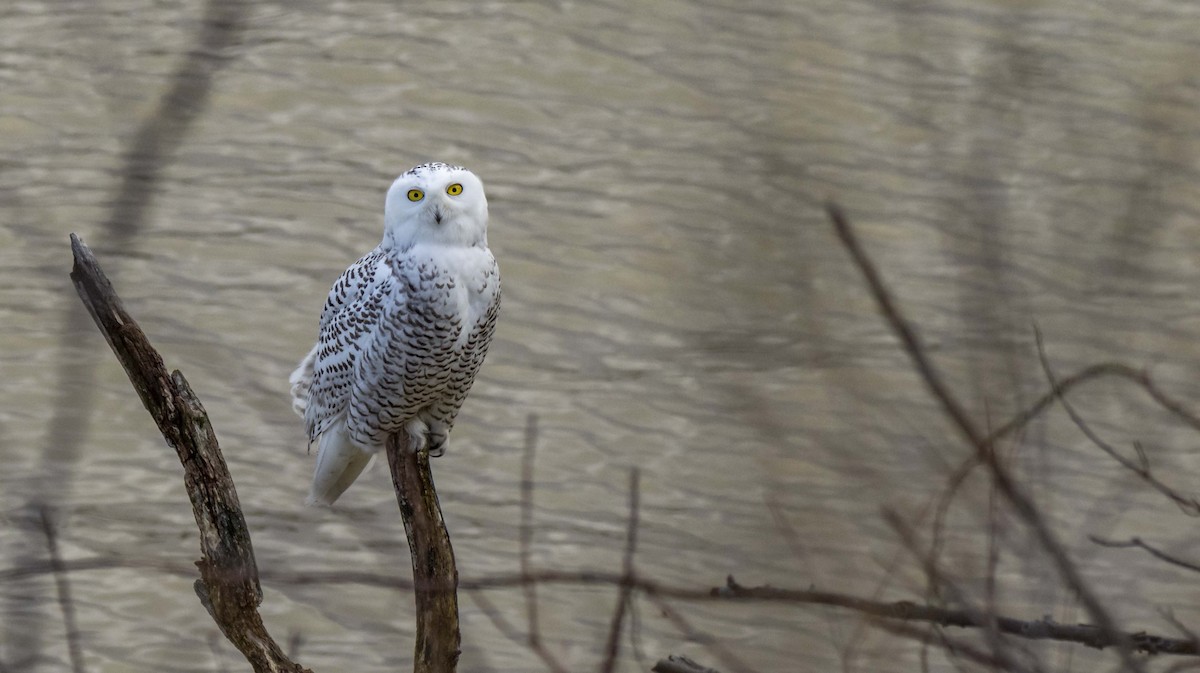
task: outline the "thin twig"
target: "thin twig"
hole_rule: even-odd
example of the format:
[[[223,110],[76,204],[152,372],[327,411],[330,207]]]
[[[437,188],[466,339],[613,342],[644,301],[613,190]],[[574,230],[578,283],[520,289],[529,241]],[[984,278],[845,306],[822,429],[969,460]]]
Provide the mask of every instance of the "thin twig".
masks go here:
[[[466,590],[467,595],[502,634],[514,643],[527,646],[540,658],[547,669],[554,673],[570,673],[567,669],[541,645],[535,647],[529,644],[527,634],[523,633],[504,617],[500,610],[479,590]]]
[[[678,629],[682,632],[687,639],[698,643],[720,660],[724,666],[734,671],[746,673],[752,670],[749,666],[711,635],[695,627],[678,611],[671,606],[663,596],[648,592],[647,596]]]
[[[767,497],[765,503],[775,525],[787,542],[803,573],[807,576],[813,576],[810,554],[805,548],[800,535],[787,516],[778,500],[773,497]],[[843,671],[847,673],[850,669],[848,662],[854,653],[853,648],[855,643],[852,639],[848,641],[836,628],[833,620],[826,619],[830,643],[837,649],[843,664]],[[900,557],[896,554],[889,563],[887,570],[873,591],[873,598],[878,598],[892,576]],[[855,625],[854,634],[862,633],[862,625]]]
[[[946,415],[993,473],[997,487],[1020,518],[1033,532],[1041,545],[1049,555],[1063,580],[1080,599],[1091,618],[1099,628],[1115,637],[1118,653],[1125,667],[1134,671],[1143,671],[1142,664],[1132,657],[1129,643],[1125,640],[1114,619],[1084,579],[1063,545],[1046,523],[1036,505],[994,455],[994,447],[977,427],[966,410],[944,381],[929,358],[919,338],[899,309],[877,269],[859,242],[856,234],[840,207],[831,202],[827,204],[827,212],[841,241],[863,276],[882,315],[901,342],[915,369]]]
[[[534,414],[529,414],[527,418],[521,470],[521,499],[519,541],[519,561],[526,606],[527,624],[527,644],[546,664],[554,672],[566,671],[566,668],[544,644],[541,636],[536,582],[525,581],[531,576],[531,552],[533,536],[534,484],[534,468],[538,436],[538,417]]]
[[[994,444],[1011,434],[1024,428],[1032,421],[1049,409],[1058,397],[1083,384],[1096,380],[1109,377],[1126,379],[1127,380],[1140,378],[1140,372],[1122,363],[1104,362],[1085,367],[1053,383],[1051,388],[1027,408],[1017,413],[1007,421],[996,428],[987,438],[989,444]]]
[[[64,624],[67,645],[73,673],[83,673],[85,670],[79,632],[75,616],[74,603],[68,577],[58,545],[56,528],[48,508],[42,505],[39,509],[41,527],[45,536],[51,569],[54,575],[57,591],[57,597]]]
[[[905,547],[921,562],[930,584],[940,589],[944,588],[949,592],[951,599],[962,606],[961,611],[966,614],[971,621],[977,624],[983,629],[985,638],[992,650],[993,656],[1000,661],[1008,661],[1012,658],[1007,652],[1003,642],[1000,638],[994,614],[980,610],[971,606],[965,593],[954,583],[942,575],[935,558],[930,556],[922,557],[920,546],[913,531],[895,511],[885,509],[884,516],[885,520],[898,534]]]
[[[1093,535],[1089,535],[1089,540],[1098,545],[1111,548],[1141,548],[1157,558],[1173,565],[1195,572],[1200,572],[1200,564],[1186,561],[1170,555],[1146,543],[1140,537],[1134,537],[1124,542],[1106,539]]]
[[[1197,644],[1189,639],[1179,639],[1140,632],[1114,635],[1094,625],[1082,624],[1059,624],[1047,618],[1025,621],[997,615],[982,615],[976,610],[951,609],[935,606],[921,605],[908,601],[885,603],[814,590],[785,589],[768,586],[744,587],[730,577],[719,593],[729,599],[778,600],[782,602],[798,599],[805,603],[832,605],[855,610],[873,617],[910,621],[930,622],[938,625],[971,628],[985,628],[988,621],[994,621],[996,629],[1003,634],[1033,640],[1052,640],[1077,643],[1096,649],[1103,649],[1114,646],[1120,641],[1128,642],[1134,650],[1148,654],[1198,655]]]
[[[939,643],[948,654],[966,659],[974,663],[983,665],[998,670],[1019,672],[1028,670],[1007,657],[1001,658],[987,653],[961,641],[952,639],[942,633],[938,639],[930,639],[924,630],[905,623],[900,623],[892,621],[871,621],[871,626],[895,635],[915,640]]]
[[[993,442],[1004,437],[1022,427],[1046,410],[1059,396],[1064,395],[1072,389],[1084,383],[1108,377],[1123,379],[1133,383],[1143,390],[1151,400],[1180,421],[1200,432],[1200,417],[1186,408],[1183,403],[1173,398],[1159,388],[1147,371],[1119,362],[1102,362],[1085,367],[1071,375],[1063,378],[1050,390],[1024,411],[1020,412],[996,430],[989,438]]]
[[[1185,625],[1176,618],[1172,610],[1163,608],[1158,609],[1159,614],[1182,634],[1185,638],[1190,640],[1194,643],[1200,643],[1200,637],[1192,629]]]
[[[850,673],[853,669],[851,663],[860,646],[866,640],[868,625],[865,619],[855,619],[855,624],[849,636],[844,639],[844,645],[839,645],[839,654],[842,661],[843,673]],[[907,550],[897,549],[891,556],[879,578],[872,589],[869,600],[878,601],[885,593],[892,584],[897,575],[902,562],[906,558]],[[917,516],[917,520],[923,519],[928,508]],[[833,625],[831,621],[829,630],[833,631]]]
[[[639,520],[639,472],[635,467],[630,474],[629,501],[629,519],[627,527],[627,533],[622,565],[623,569],[619,595],[611,621],[605,648],[605,656],[600,669],[602,673],[610,673],[614,670],[620,647],[620,636],[624,616],[630,601],[635,575],[633,560],[636,549]]]
[[[990,617],[997,614],[996,596],[997,592],[996,571],[999,560],[1000,548],[999,540],[1000,528],[999,520],[1002,514],[995,482],[993,478],[989,486],[987,500],[987,511],[988,533],[986,537],[987,553],[987,571],[985,575],[984,600],[984,613]],[[1003,641],[998,637],[994,621],[989,619],[986,631],[989,644],[993,647],[993,653],[998,656],[1011,657],[1007,650],[1002,653],[996,650]],[[999,460],[999,449],[993,444],[993,451]]]
[[[642,623],[641,618],[641,614],[636,593],[631,593],[629,604],[630,624],[629,633],[631,650],[641,670],[652,668],[645,653],[641,637]]]
[[[720,673],[716,670],[702,665],[688,658],[677,655],[670,655],[666,658],[660,659],[651,670],[655,673]]]
[[[1057,399],[1078,429],[1095,445],[1126,469],[1130,471],[1171,500],[1185,513],[1194,516],[1200,516],[1200,501],[1193,497],[1186,496],[1171,488],[1152,474],[1147,457],[1140,444],[1135,444],[1135,452],[1138,457],[1136,461],[1128,459],[1114,447],[1105,441],[1091,428],[1068,400],[1065,394],[1059,392]],[[1034,331],[1039,358],[1044,374],[1054,389],[1058,388],[1055,382],[1055,376],[1047,355],[1042,334],[1035,324]]]
[[[977,456],[973,455],[963,461],[949,477],[945,488],[939,495],[931,528],[933,533],[931,539],[928,556],[935,561],[940,558],[942,546],[945,538],[943,533],[950,506],[959,490],[964,485],[972,470],[981,464]]]

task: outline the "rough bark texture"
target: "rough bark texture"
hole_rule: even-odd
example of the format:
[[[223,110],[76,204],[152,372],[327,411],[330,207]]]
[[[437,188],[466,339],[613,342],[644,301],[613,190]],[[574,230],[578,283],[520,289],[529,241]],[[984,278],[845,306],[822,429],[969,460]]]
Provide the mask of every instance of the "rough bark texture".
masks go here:
[[[197,563],[202,578],[193,585],[202,603],[227,638],[245,656],[256,672],[280,672],[299,673],[309,671],[288,659],[266,630],[256,607],[263,600],[251,540],[233,482],[204,409],[179,370],[168,374],[161,357],[127,311],[89,248],[74,234],[70,235],[74,260],[71,276],[80,297],[116,355],[168,444],[175,449],[185,472],[184,479],[200,534],[202,557]]]
[[[450,539],[444,524],[431,472],[427,451],[414,452],[408,449],[408,437],[402,432],[389,439],[387,450],[390,469],[409,544],[413,570],[416,610],[416,639],[414,661],[414,673],[454,673],[458,661],[460,641],[457,601],[458,576]]]

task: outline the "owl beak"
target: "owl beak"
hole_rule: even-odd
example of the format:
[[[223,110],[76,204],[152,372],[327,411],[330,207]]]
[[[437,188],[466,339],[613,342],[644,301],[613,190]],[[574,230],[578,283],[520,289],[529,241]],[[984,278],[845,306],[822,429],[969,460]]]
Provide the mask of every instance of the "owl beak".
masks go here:
[[[438,207],[435,207],[433,213],[435,221],[438,225],[442,222],[443,216],[442,210]]]

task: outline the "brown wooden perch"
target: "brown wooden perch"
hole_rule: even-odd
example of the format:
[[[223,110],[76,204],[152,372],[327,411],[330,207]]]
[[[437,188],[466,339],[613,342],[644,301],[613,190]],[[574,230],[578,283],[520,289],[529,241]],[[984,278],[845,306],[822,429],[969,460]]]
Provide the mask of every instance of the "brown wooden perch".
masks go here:
[[[460,636],[457,602],[458,574],[449,536],[443,521],[426,451],[414,452],[407,449],[408,439],[399,433],[390,438],[387,448],[389,466],[408,540],[412,565],[417,618],[414,666],[415,673],[449,673],[455,671],[459,655]]]
[[[71,277],[80,297],[119,360],[167,443],[175,449],[185,472],[184,480],[200,535],[202,557],[197,563],[201,578],[194,584],[198,597],[220,629],[257,672],[309,672],[288,658],[266,629],[257,608],[263,598],[250,537],[232,479],[203,406],[179,371],[168,372],[161,357],[124,306],[90,249],[74,234],[70,235],[74,261]],[[456,598],[457,576],[452,549],[441,515],[427,456],[400,449],[406,443],[394,437],[388,448],[388,458],[409,543],[413,569],[417,612],[414,669],[417,673],[453,673],[457,664],[460,640]]]

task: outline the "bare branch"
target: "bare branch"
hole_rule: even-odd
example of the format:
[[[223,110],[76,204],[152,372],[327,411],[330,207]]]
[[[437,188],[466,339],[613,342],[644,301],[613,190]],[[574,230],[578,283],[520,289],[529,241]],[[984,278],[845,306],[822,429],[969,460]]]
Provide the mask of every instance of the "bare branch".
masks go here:
[[[525,599],[527,618],[527,646],[541,658],[548,668],[556,673],[564,673],[567,669],[544,644],[541,637],[536,582],[526,581],[531,575],[531,553],[533,534],[533,515],[534,467],[538,436],[538,419],[536,414],[529,414],[527,418],[524,449],[522,458],[519,545],[520,572]]]
[[[918,621],[965,628],[986,628],[992,619],[998,632],[1033,640],[1053,640],[1076,643],[1097,649],[1103,649],[1115,646],[1120,642],[1127,642],[1135,650],[1149,654],[1200,655],[1196,643],[1188,639],[1175,639],[1143,632],[1114,634],[1096,626],[1087,624],[1065,625],[1046,618],[1026,621],[997,615],[983,615],[974,610],[951,609],[918,604],[908,601],[888,603],[866,600],[840,594],[810,590],[781,589],[769,586],[743,587],[730,577],[725,587],[717,591],[727,598],[739,600],[765,600],[830,605],[851,609],[876,617],[906,621]]]
[[[1080,600],[1100,629],[1116,638],[1117,651],[1125,668],[1136,671],[1143,670],[1141,664],[1132,657],[1130,647],[1111,615],[1085,581],[1064,547],[1042,517],[1034,502],[1020,487],[996,457],[987,436],[978,429],[961,403],[945,383],[928,357],[919,338],[900,311],[875,266],[860,244],[852,227],[839,206],[831,202],[827,206],[827,212],[840,239],[862,274],[881,313],[901,343],[921,378],[948,418],[973,448],[977,456],[992,471],[997,488],[1020,518],[1033,532],[1054,563],[1061,577]]]
[[[1200,643],[1200,638],[1192,629],[1181,623],[1170,609],[1159,608],[1159,614],[1181,633],[1186,637],[1184,638],[1195,643]]]
[[[1146,543],[1138,537],[1134,537],[1125,542],[1104,539],[1090,534],[1089,539],[1094,543],[1101,546],[1112,548],[1141,548],[1163,561],[1195,572],[1200,572],[1200,565],[1179,559],[1164,552]]]
[[[168,374],[161,357],[126,310],[92,253],[75,234],[70,235],[75,262],[71,275],[78,293],[169,445],[176,451],[185,472],[184,479],[200,534],[202,557],[197,563],[202,578],[193,585],[199,598],[226,637],[239,649],[256,671],[307,671],[287,658],[267,632],[257,609],[262,597],[251,541],[233,482],[204,409],[179,371]]]
[[[56,528],[48,508],[44,506],[39,509],[40,521],[46,540],[51,569],[54,575],[57,589],[57,596],[64,623],[65,634],[73,673],[81,673],[85,671],[78,627],[75,619],[74,604],[70,585],[58,544]]]
[[[1082,417],[1068,401],[1065,394],[1061,392],[1056,396],[1059,402],[1077,428],[1095,445],[1125,468],[1130,471],[1171,500],[1185,513],[1192,516],[1200,516],[1200,502],[1196,498],[1183,495],[1164,483],[1152,474],[1148,459],[1140,444],[1135,444],[1136,461],[1128,459],[1114,447],[1102,439],[1085,421]],[[1039,359],[1046,377],[1053,388],[1058,389],[1054,373],[1045,350],[1043,336],[1035,324],[1034,329]]]
[[[667,658],[659,660],[651,670],[655,673],[720,673],[715,669],[703,666],[692,660],[682,656],[676,655],[669,655]]]
[[[1180,421],[1200,432],[1200,417],[1187,409],[1184,405],[1161,390],[1146,371],[1131,366],[1120,362],[1102,362],[1085,367],[1070,375],[1061,379],[1046,393],[1033,404],[996,429],[988,438],[992,443],[1020,429],[1046,410],[1057,399],[1079,385],[1102,378],[1112,377],[1127,380],[1137,385],[1157,404]]]
[[[663,596],[648,592],[648,597],[662,612],[684,635],[688,639],[699,643],[720,660],[724,666],[740,673],[746,673],[753,670],[731,651],[720,643],[716,638],[692,625],[683,615],[667,602]]]
[[[632,581],[635,576],[633,561],[636,548],[639,519],[639,472],[635,467],[630,473],[629,518],[623,561],[622,581],[619,596],[611,622],[605,650],[606,654],[601,667],[601,673],[612,673],[619,653],[621,628],[624,616],[629,605],[633,588]]]
[[[500,611],[481,590],[466,589],[466,593],[502,634],[514,643],[527,646],[540,658],[548,670],[554,673],[569,673],[567,669],[538,641],[536,646],[530,643],[527,634],[522,633],[510,622],[506,619]]]
[[[943,575],[934,556],[922,557],[920,547],[912,530],[896,512],[888,510],[884,512],[885,519],[899,535],[904,546],[921,562],[930,586],[936,589],[936,595],[941,595],[941,588],[948,590],[952,599],[962,606],[961,610],[969,616],[971,620],[981,625],[986,639],[993,652],[993,657],[998,661],[1012,663],[1003,642],[999,637],[997,628],[992,614],[970,606],[966,594],[948,578]]]
[[[1122,363],[1103,362],[1085,367],[1064,378],[1052,383],[1052,388],[1031,405],[998,427],[987,437],[989,444],[993,444],[1024,427],[1048,409],[1058,397],[1083,384],[1103,378],[1110,377],[1129,379],[1139,379],[1142,373]]]
[[[890,621],[886,622],[874,620],[870,624],[876,628],[898,636],[921,641],[925,643],[935,643],[941,646],[948,654],[965,659],[972,662],[1000,670],[1021,672],[1028,669],[1011,660],[1011,658],[991,655],[970,645],[948,637],[944,633],[940,633],[938,638],[932,638],[926,631],[907,624]]]

